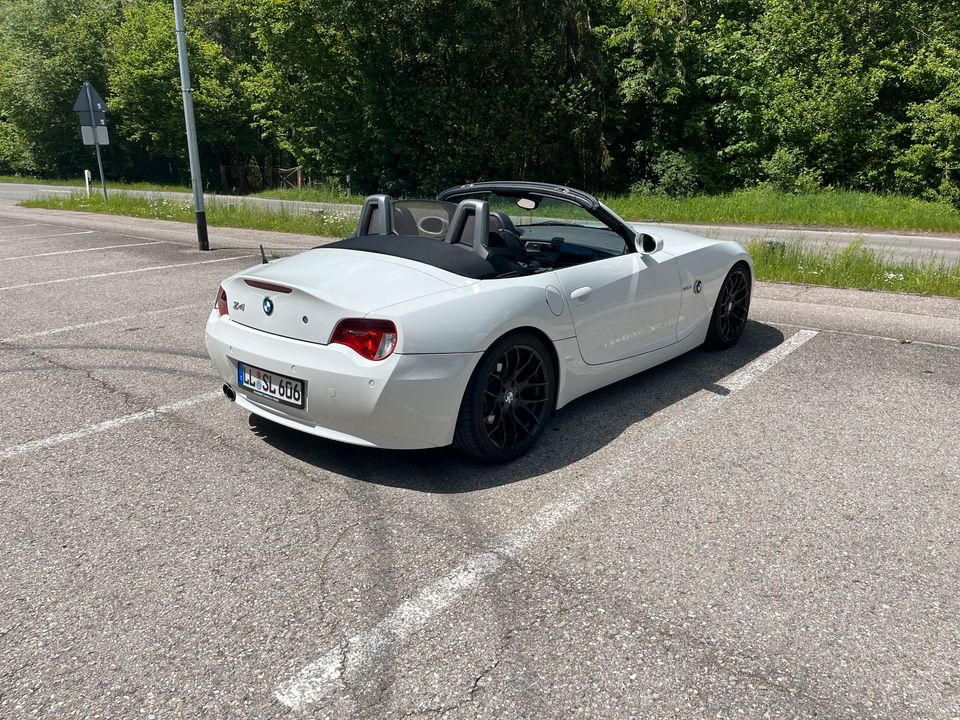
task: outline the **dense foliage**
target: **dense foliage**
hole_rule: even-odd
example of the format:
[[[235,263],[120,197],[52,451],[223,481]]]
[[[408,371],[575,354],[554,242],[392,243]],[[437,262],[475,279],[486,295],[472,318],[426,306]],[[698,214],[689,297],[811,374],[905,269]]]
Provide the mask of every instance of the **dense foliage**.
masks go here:
[[[600,189],[683,195],[757,185],[801,192],[827,186],[944,198],[960,206],[960,0],[559,0],[533,3],[522,0],[187,0],[187,23],[205,181],[227,190],[274,184],[277,167],[299,165],[313,180],[343,184],[350,174],[354,191],[427,192],[457,182],[498,177],[541,179]],[[98,86],[109,104],[112,142],[107,152],[108,172],[132,180],[183,181],[187,175],[172,13],[170,0],[0,0],[0,171],[71,176],[90,163],[90,150],[81,146],[72,104],[84,78]]]

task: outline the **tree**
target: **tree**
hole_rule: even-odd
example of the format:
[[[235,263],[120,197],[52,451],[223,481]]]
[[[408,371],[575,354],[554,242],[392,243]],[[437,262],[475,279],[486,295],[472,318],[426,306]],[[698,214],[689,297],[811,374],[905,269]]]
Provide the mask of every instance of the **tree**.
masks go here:
[[[315,0],[279,0],[269,3],[250,2],[265,63],[256,83],[266,91],[257,109],[265,117],[274,136],[317,176],[341,178],[349,172],[365,188],[405,192],[433,190],[448,184],[485,177],[534,175],[559,180],[596,179],[602,171],[604,148],[600,131],[602,111],[587,8],[578,0],[540,6],[519,2],[493,4],[490,0],[420,0],[410,3]]]
[[[424,194],[450,184],[497,177],[529,178],[618,191],[631,184],[673,194],[725,190],[764,181],[792,191],[828,185],[903,192],[960,201],[960,0],[558,0],[550,3],[521,0],[187,0],[188,40],[204,177],[230,189],[268,182],[278,159],[299,164],[315,179],[339,182],[351,174],[354,188]],[[83,79],[95,82],[111,108],[110,170],[132,179],[186,179],[187,168],[172,13],[168,0],[0,0],[0,171],[74,174],[90,161],[90,150],[81,146],[72,105]]]
[[[633,179],[661,183],[657,168],[688,168],[681,174],[696,186],[675,191],[715,190],[756,175],[759,101],[754,83],[753,55],[757,52],[749,29],[759,12],[758,4],[747,0],[704,0],[695,3],[682,0],[624,0],[605,28],[606,46],[616,79],[623,118],[621,147],[629,148],[629,172]]]
[[[118,4],[103,0],[7,0],[0,26],[0,115],[16,129],[5,132],[6,137],[18,138],[19,153],[28,152],[37,171],[49,174],[77,174],[90,160],[89,150],[81,144],[78,122],[72,108],[83,81],[89,80],[102,89],[105,85],[106,71],[104,51],[107,29],[118,21]]]
[[[119,114],[118,132],[138,146],[137,162],[176,168],[174,173],[179,179],[187,176],[182,101],[172,8],[167,0],[136,0],[125,7],[122,22],[115,25],[110,32],[110,104]],[[247,189],[246,167],[251,157],[265,151],[254,121],[252,105],[246,90],[251,70],[250,52],[253,47],[237,25],[231,24],[239,9],[235,2],[197,2],[187,6],[186,20],[194,105],[201,153],[207,178],[220,179],[220,168],[225,168],[224,185]]]
[[[960,49],[960,34],[943,22],[924,49],[918,53],[904,73],[905,81],[915,88],[914,95],[923,98],[909,104],[907,111],[910,122],[910,143],[898,153],[895,162],[896,187],[899,191],[911,194],[944,198],[960,208]]]
[[[797,4],[789,0],[767,0],[767,8],[756,29],[763,52],[758,64],[763,77],[764,130],[774,145],[799,151],[808,167],[822,173],[826,183],[872,189],[893,190],[895,160],[899,149],[907,145],[911,127],[908,108],[926,95],[924,90],[905,78],[905,69],[932,39],[924,28],[931,28],[942,9],[930,0],[869,0],[816,0]]]

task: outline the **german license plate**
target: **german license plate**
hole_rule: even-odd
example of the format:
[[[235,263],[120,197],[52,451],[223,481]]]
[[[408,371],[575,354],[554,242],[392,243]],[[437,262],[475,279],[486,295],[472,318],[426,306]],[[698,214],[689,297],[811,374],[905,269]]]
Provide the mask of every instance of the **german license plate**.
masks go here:
[[[256,394],[276,401],[280,403],[300,408],[304,408],[304,384],[302,380],[291,378],[243,363],[238,361],[238,382],[240,386],[251,390]]]

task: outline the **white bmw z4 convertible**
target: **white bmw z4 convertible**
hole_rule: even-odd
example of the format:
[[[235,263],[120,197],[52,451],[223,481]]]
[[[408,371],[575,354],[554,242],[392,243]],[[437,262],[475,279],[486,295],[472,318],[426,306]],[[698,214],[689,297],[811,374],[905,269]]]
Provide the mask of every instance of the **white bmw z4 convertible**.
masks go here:
[[[578,397],[673,358],[696,347],[728,348],[739,340],[748,318],[753,274],[752,259],[742,246],[660,227],[628,224],[591,195],[571,188],[531,182],[483,182],[447,189],[435,200],[396,201],[385,195],[371,196],[363,203],[356,232],[349,238],[240,272],[223,281],[206,326],[206,348],[224,383],[224,395],[249,412],[306,433],[357,445],[398,449],[455,446],[466,453],[494,463],[517,459],[537,441],[551,413]]]

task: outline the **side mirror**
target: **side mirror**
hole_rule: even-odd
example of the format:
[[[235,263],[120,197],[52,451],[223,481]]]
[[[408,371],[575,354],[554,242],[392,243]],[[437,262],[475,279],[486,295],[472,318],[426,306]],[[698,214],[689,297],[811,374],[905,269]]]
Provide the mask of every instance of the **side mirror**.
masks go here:
[[[661,251],[664,246],[663,239],[644,232],[638,232],[634,238],[634,243],[636,251],[641,254],[652,254]]]

